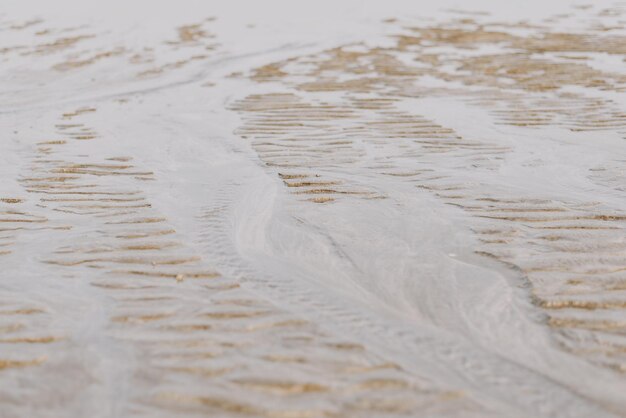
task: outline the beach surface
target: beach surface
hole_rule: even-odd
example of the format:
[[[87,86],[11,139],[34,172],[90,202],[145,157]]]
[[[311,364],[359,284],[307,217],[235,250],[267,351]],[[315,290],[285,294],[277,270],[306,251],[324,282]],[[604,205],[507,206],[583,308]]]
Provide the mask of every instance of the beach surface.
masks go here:
[[[626,417],[626,3],[610,1],[400,1],[153,1],[3,0],[0,11],[0,417],[265,417],[269,418],[504,417]]]

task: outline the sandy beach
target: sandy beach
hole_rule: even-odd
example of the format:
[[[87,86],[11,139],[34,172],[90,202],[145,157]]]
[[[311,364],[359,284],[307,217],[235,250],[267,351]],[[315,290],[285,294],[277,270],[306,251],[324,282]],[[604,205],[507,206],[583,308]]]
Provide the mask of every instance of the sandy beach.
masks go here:
[[[3,0],[0,15],[0,418],[219,417],[307,418],[476,417],[626,417],[626,3],[611,1],[388,0],[298,1],[151,1]]]

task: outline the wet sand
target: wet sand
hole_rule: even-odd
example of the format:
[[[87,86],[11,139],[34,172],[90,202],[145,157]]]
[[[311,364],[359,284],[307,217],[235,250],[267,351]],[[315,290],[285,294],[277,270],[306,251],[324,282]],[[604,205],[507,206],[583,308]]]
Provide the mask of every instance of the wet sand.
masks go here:
[[[318,2],[303,5],[279,0],[255,4],[243,0],[221,4],[187,0],[175,4],[11,1],[0,12],[0,127],[3,132],[0,176],[0,417],[152,417],[191,416],[301,418],[328,417],[626,417],[626,40],[626,4],[615,2],[456,2]]]

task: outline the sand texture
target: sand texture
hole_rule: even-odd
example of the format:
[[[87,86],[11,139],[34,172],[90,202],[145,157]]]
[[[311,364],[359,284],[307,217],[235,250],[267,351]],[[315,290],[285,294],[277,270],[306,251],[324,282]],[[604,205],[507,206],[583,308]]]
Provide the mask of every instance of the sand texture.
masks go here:
[[[305,418],[496,417],[626,417],[626,3],[610,1],[361,1],[152,1],[4,0],[0,11],[0,418],[219,417]]]

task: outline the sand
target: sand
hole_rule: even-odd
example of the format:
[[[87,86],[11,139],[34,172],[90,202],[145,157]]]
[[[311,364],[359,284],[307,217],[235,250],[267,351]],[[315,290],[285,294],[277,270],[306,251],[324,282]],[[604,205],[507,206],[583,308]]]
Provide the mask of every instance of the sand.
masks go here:
[[[412,1],[218,2],[25,1],[6,0],[0,14],[0,381],[0,417],[157,417],[190,416],[299,418],[328,417],[626,417],[626,70],[626,6],[613,2]]]

